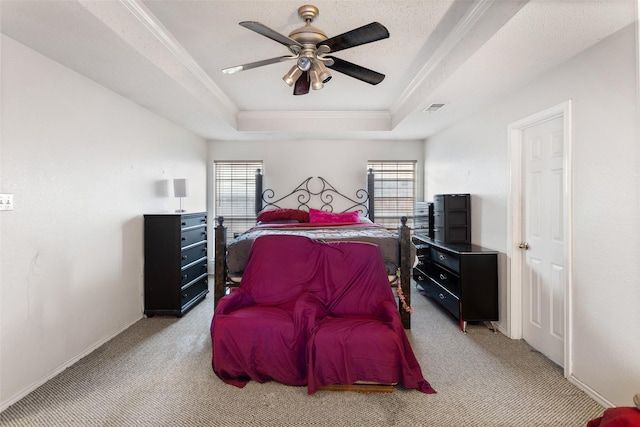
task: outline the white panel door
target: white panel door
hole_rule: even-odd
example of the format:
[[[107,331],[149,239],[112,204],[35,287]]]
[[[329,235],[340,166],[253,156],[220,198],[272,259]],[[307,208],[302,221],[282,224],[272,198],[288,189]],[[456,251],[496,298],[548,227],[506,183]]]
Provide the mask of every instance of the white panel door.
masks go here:
[[[533,347],[561,366],[564,364],[565,299],[566,282],[564,228],[565,193],[564,189],[565,175],[564,166],[563,119],[562,116],[540,123],[523,130],[524,178],[524,242],[520,245],[524,252],[525,259],[522,278],[523,338]]]

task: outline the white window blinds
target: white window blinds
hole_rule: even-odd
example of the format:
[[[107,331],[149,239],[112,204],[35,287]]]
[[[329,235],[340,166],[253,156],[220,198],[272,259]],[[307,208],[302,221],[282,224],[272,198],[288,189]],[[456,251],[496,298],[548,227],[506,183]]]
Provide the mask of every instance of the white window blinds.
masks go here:
[[[231,240],[237,234],[245,231],[256,224],[255,200],[256,194],[255,177],[258,169],[262,169],[262,161],[215,161],[214,166],[215,173],[214,198],[214,205],[215,217],[224,216],[224,224],[227,228],[227,240]]]
[[[409,219],[408,225],[412,227],[416,188],[416,161],[369,161],[366,169],[373,169],[374,177],[375,222],[391,229],[397,229],[401,224],[400,217],[405,216]]]

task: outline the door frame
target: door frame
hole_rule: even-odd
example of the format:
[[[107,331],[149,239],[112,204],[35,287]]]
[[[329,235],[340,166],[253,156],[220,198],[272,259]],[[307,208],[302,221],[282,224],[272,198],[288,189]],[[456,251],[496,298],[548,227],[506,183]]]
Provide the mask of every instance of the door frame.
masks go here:
[[[522,276],[524,268],[524,257],[521,250],[518,246],[524,229],[522,218],[524,185],[523,180],[523,141],[522,137],[524,129],[558,117],[563,117],[564,171],[564,186],[565,208],[563,217],[565,242],[564,253],[566,271],[564,335],[564,372],[565,378],[571,371],[572,349],[571,344],[572,320],[572,230],[572,192],[571,149],[572,145],[571,118],[571,99],[559,104],[514,122],[508,125],[508,143],[510,154],[510,202],[508,206],[508,228],[507,232],[508,240],[507,250],[509,286],[507,288],[507,315],[509,327],[509,337],[513,339],[522,339],[523,334],[522,281]]]

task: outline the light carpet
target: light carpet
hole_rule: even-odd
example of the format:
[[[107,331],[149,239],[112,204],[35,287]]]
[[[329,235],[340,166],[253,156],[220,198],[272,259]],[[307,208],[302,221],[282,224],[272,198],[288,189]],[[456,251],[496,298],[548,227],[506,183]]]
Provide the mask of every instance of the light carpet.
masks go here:
[[[589,420],[602,414],[603,408],[563,377],[562,369],[528,346],[526,342],[511,340],[499,333],[493,333],[483,324],[469,325],[467,335],[459,331],[457,321],[431,300],[421,295],[414,289],[412,293],[412,329],[407,332],[425,376],[438,394],[425,394],[397,386],[392,393],[369,393],[320,391],[313,395],[307,395],[306,387],[287,386],[273,382],[262,384],[251,382],[243,389],[225,384],[211,370],[211,343],[209,333],[213,299],[209,297],[180,319],[167,317],[144,318],[104,345],[0,414],[0,426],[355,426],[400,426],[458,427],[523,426],[584,427]]]

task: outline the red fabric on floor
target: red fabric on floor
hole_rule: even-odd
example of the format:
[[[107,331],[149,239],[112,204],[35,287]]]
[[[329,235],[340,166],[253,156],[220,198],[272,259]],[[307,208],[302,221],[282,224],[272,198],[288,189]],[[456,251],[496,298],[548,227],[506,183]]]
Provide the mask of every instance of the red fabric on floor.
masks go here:
[[[633,407],[618,407],[614,408],[609,408],[604,411],[603,416],[593,419],[587,423],[587,427],[640,427],[640,409]]]

